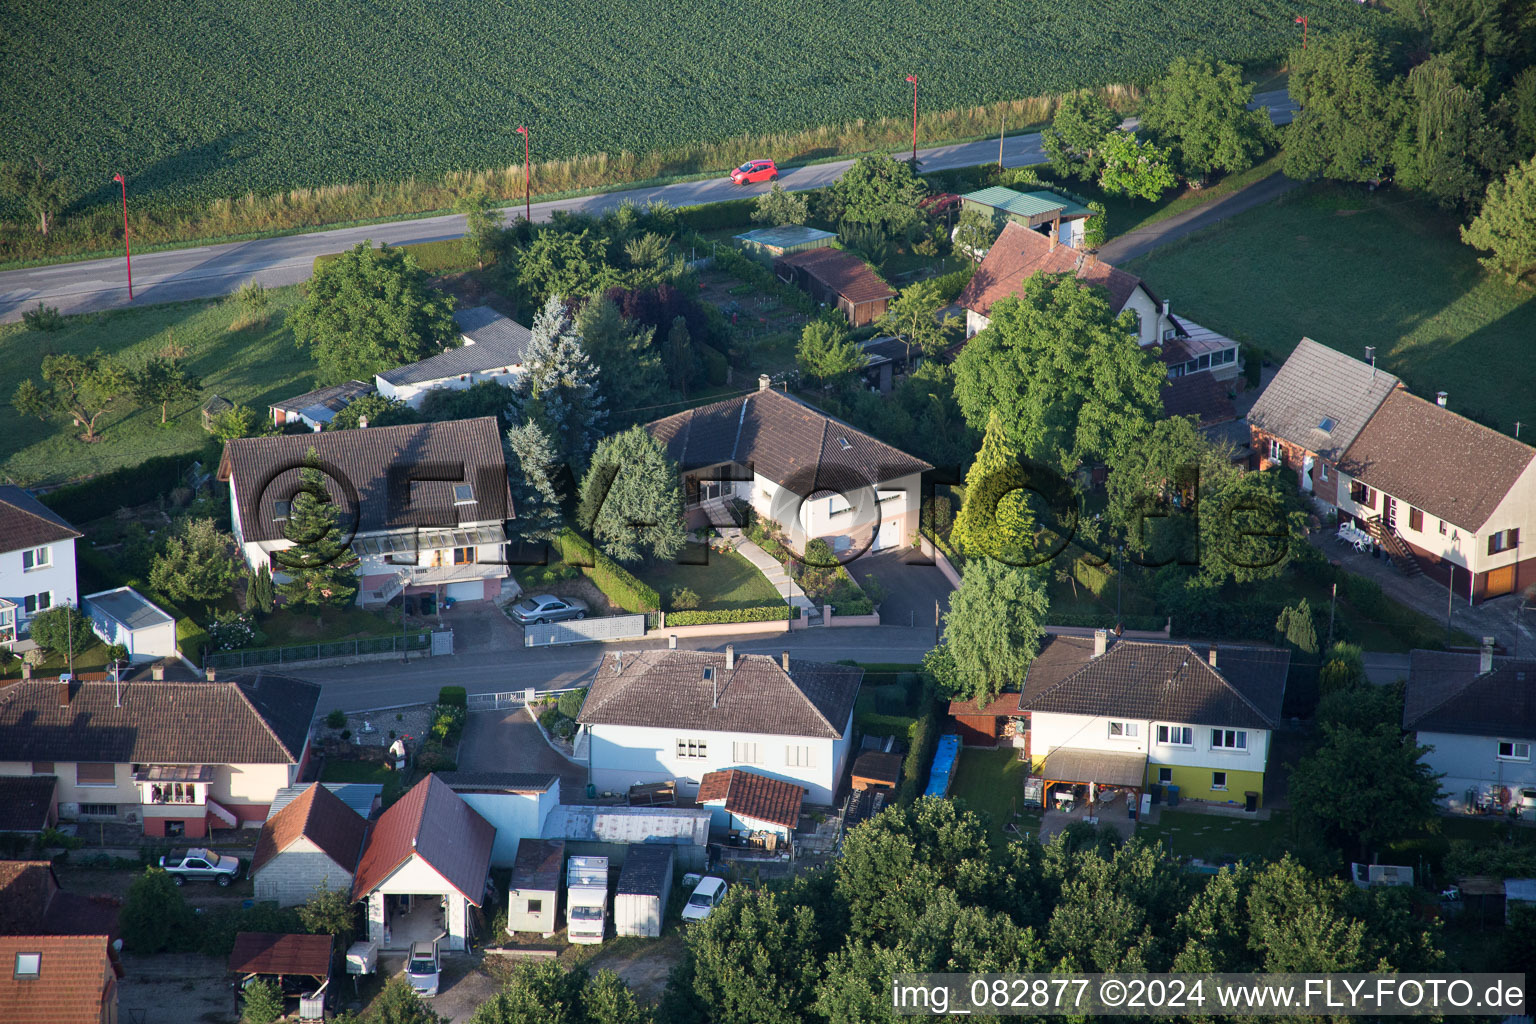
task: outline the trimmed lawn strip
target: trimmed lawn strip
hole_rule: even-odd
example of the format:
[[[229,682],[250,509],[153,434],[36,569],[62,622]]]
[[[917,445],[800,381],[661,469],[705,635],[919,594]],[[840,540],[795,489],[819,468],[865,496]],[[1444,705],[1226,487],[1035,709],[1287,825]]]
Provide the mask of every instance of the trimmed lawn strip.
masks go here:
[[[1174,857],[1190,856],[1212,861],[1224,857],[1277,859],[1280,853],[1281,844],[1291,838],[1290,811],[1274,811],[1268,821],[1172,810],[1161,808],[1158,825],[1140,821],[1135,834],[1138,840],[1163,843]]]
[[[385,615],[353,606],[342,608],[328,607],[316,610],[276,609],[269,615],[261,617],[258,625],[267,638],[263,646],[272,647],[334,642],[343,640],[368,638],[399,633],[401,625]]]
[[[735,552],[722,552],[711,550],[708,554],[708,565],[680,565],[673,562],[650,562],[639,568],[635,575],[657,591],[665,608],[670,609],[673,589],[688,588],[699,596],[698,610],[729,610],[785,604],[785,597],[746,558]]]
[[[1012,747],[1004,749],[962,749],[950,790],[950,797],[964,802],[966,809],[985,813],[990,820],[990,831],[1000,840],[1016,839],[1022,836],[1004,830],[1011,823],[1025,836],[1038,834],[1041,818],[1039,811],[1023,810],[1023,783],[1028,774],[1028,765],[1019,759]]]

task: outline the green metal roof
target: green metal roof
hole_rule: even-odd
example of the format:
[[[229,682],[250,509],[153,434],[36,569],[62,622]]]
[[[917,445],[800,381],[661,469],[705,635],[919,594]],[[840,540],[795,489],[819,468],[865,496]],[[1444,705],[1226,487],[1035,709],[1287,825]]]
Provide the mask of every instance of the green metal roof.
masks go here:
[[[963,200],[996,208],[1014,216],[1033,217],[1066,209],[1066,202],[1052,193],[1040,192],[1026,194],[1001,186],[995,186],[962,196]]]
[[[836,238],[835,233],[803,226],[786,225],[776,227],[759,229],[735,236],[737,240],[746,241],[777,248],[787,248],[819,240]]]
[[[1053,192],[1044,190],[1040,190],[1023,194],[1027,198],[1032,198],[1055,205],[1063,206],[1062,217],[1084,217],[1092,215],[1092,211],[1086,207],[1069,198]]]

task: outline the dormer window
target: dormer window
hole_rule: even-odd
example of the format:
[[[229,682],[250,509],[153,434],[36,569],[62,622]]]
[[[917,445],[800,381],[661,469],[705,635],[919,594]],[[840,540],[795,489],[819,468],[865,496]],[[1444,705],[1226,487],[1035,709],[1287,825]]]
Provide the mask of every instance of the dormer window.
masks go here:
[[[37,979],[40,975],[40,966],[41,954],[34,952],[17,952],[15,959],[14,978],[19,979]]]
[[[464,505],[477,503],[473,495],[473,489],[472,485],[466,484],[456,484],[453,489],[454,491],[454,501],[455,505]]]
[[[291,501],[278,500],[274,502],[273,520],[279,522],[286,521],[290,518],[291,510]]]

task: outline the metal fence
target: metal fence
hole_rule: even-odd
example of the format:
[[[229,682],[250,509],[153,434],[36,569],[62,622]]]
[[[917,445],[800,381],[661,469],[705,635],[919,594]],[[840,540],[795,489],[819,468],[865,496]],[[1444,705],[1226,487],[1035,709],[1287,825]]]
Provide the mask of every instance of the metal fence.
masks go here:
[[[277,647],[223,651],[206,654],[204,659],[206,668],[244,668],[382,653],[434,652],[433,631],[414,632],[349,640]],[[447,647],[451,653],[451,638]]]
[[[467,694],[467,710],[471,712],[484,711],[510,710],[576,690],[584,689],[584,686],[572,686],[559,689],[541,691],[532,687],[522,690]]]
[[[606,640],[644,638],[647,627],[647,616],[643,614],[626,614],[527,626],[524,631],[526,647],[541,647],[561,644],[591,642]]]

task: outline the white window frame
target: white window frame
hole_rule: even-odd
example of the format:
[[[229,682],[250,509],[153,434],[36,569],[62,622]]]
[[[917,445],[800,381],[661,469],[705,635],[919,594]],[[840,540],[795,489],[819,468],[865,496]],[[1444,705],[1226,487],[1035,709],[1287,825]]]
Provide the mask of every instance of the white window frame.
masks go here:
[[[744,741],[732,741],[732,757],[733,763],[746,764],[762,764],[761,746],[758,742]]]
[[[1157,744],[1164,746],[1168,746],[1194,748],[1193,727],[1187,726],[1159,724],[1156,728]]]
[[[1496,760],[1530,762],[1530,741],[1510,740],[1498,740]],[[1506,747],[1510,749],[1508,754],[1504,752]],[[1523,749],[1524,753],[1519,752]]]
[[[1247,730],[1225,729],[1211,729],[1211,749],[1232,752],[1247,752]]]
[[[1212,791],[1227,791],[1228,787],[1227,782],[1227,771],[1212,771],[1212,781],[1210,787]],[[1220,783],[1217,782],[1217,776],[1221,779]]]
[[[22,554],[23,560],[23,572],[29,572],[52,568],[51,546],[46,545],[40,547],[24,550]],[[26,564],[30,558],[31,564]]]
[[[786,745],[785,761],[786,767],[813,769],[818,768],[815,745]]]
[[[1284,454],[1283,444],[1277,438],[1270,438],[1267,447],[1268,457],[1271,461],[1278,462],[1283,462]]]
[[[830,518],[853,512],[852,505],[845,496],[838,494],[828,498],[828,517]],[[837,507],[841,503],[841,508]]]
[[[1162,785],[1172,785],[1172,768],[1168,766],[1158,766],[1157,784]]]
[[[691,760],[703,760],[708,758],[708,740],[703,740],[679,738],[676,742],[677,758]]]
[[[1107,737],[1112,740],[1125,741],[1139,741],[1139,722],[1128,720],[1107,720]],[[1117,734],[1116,729],[1117,725],[1121,731]]]

